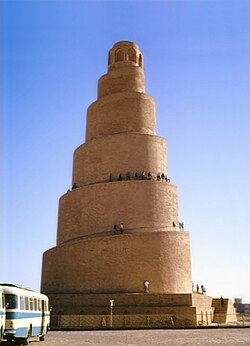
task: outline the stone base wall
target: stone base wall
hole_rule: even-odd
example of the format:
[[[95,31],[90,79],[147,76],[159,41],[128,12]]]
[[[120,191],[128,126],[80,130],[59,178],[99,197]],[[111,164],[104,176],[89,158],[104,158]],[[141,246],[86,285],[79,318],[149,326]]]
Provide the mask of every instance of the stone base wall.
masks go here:
[[[212,323],[213,317],[213,309],[211,305],[212,298],[207,296],[195,297],[194,294],[131,294],[115,294],[111,295],[107,294],[77,294],[71,295],[63,294],[59,295],[51,294],[50,301],[53,308],[51,322],[53,329],[89,329],[94,328],[96,329],[109,327],[120,328],[165,328],[182,327],[208,325]],[[113,306],[111,311],[110,300],[113,299]],[[193,305],[194,302],[200,302],[198,306]]]
[[[221,298],[214,298],[212,304],[212,305],[214,309],[214,317],[213,322],[216,323],[222,324],[223,323],[228,323],[235,322],[237,319],[236,310],[233,305],[233,302],[229,299],[223,299],[223,302],[221,302]]]
[[[51,329],[54,330],[67,329],[71,330],[84,329],[104,329],[108,328],[123,329],[148,328],[168,328],[187,327],[196,326],[196,317],[195,312],[190,311],[189,313],[185,312],[173,315],[172,313],[156,314],[126,314],[120,315],[116,314],[112,316],[112,324],[110,314],[90,315],[85,314],[73,315],[52,315],[51,320]],[[204,321],[203,325],[208,323]]]

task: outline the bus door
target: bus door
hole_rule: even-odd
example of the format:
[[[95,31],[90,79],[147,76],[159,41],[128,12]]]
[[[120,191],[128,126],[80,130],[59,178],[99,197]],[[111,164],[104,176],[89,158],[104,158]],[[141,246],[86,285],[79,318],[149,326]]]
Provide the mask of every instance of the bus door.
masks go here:
[[[42,314],[41,329],[41,334],[44,334],[45,332],[45,301],[43,300],[41,301],[42,307]]]
[[[5,300],[4,295],[2,290],[0,288],[0,345],[3,337],[5,326]]]

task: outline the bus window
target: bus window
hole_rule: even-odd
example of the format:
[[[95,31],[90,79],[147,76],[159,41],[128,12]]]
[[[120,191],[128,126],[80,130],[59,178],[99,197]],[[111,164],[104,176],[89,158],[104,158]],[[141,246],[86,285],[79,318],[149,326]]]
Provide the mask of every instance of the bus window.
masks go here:
[[[20,296],[20,310],[25,310],[25,298],[22,296]]]
[[[25,310],[29,310],[29,298],[27,297],[25,297]]]
[[[37,311],[38,309],[37,299],[35,297],[34,299],[34,310]]]
[[[46,301],[44,300],[42,300],[42,307],[43,311],[46,311]]]
[[[38,299],[38,310],[41,311],[42,310],[41,305],[41,301],[42,300]]]
[[[30,297],[29,302],[30,300],[30,310],[34,310],[34,303],[33,298]]]
[[[13,294],[5,294],[6,305],[6,309],[14,309],[18,308],[18,296]]]

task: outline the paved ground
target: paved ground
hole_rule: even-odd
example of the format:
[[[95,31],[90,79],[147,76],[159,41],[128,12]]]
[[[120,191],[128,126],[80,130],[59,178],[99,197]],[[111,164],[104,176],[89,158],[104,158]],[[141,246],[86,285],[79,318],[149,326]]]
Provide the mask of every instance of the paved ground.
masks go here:
[[[200,330],[196,329],[188,330],[159,330],[107,331],[80,331],[72,332],[49,332],[44,342],[39,342],[36,338],[29,344],[33,346],[89,346],[93,345],[98,346],[138,346],[136,345],[147,346],[167,345],[176,346],[188,346],[227,345],[235,346],[242,345],[250,345],[250,328],[242,329],[206,329]],[[4,341],[3,346],[7,345]]]

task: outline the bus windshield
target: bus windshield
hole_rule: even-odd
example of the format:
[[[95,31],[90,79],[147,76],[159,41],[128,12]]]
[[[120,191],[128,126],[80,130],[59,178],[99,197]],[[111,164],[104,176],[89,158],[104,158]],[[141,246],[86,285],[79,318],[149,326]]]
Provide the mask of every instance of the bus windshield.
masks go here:
[[[18,308],[18,296],[13,294],[5,294],[6,309],[14,309]]]

